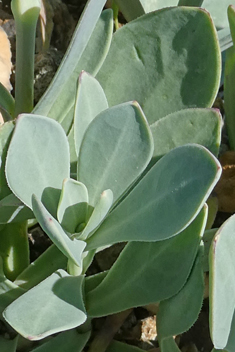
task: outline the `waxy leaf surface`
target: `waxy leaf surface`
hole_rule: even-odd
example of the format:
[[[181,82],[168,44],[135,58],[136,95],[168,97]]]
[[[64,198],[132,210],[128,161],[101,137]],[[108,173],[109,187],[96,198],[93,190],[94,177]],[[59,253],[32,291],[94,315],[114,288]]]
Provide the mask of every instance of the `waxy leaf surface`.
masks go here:
[[[158,159],[162,156],[170,151],[170,150],[188,143],[196,143],[202,145],[211,151],[216,157],[218,154],[221,138],[222,120],[219,110],[211,109],[185,109],[171,114],[159,120],[151,125],[150,127],[154,140],[154,149],[153,158]]]
[[[202,9],[186,7],[174,7],[165,9],[145,15],[119,29],[114,35],[110,49],[105,61],[97,76],[105,92],[110,106],[136,99],[143,109],[150,124],[171,113],[185,108],[206,107],[211,107],[216,96],[220,80],[220,51],[215,28],[211,19],[206,11]]]
[[[16,196],[32,210],[32,194],[35,194],[43,203],[52,215],[56,217],[56,212],[63,180],[69,177],[70,168],[69,157],[69,148],[66,136],[60,124],[53,120],[46,117],[29,114],[23,114],[18,117],[12,139],[8,151],[6,163],[6,174],[8,185]]]
[[[107,54],[111,41],[113,28],[112,17],[112,11],[108,10],[101,13],[106,0],[89,0],[84,12],[81,17],[78,25],[67,51],[59,68],[51,84],[35,108],[34,113],[52,117],[62,124],[67,134],[72,124],[78,77],[83,69],[93,75],[97,73]]]
[[[50,213],[46,209],[40,201],[33,195],[32,201],[33,209],[35,215],[37,220],[42,228],[54,243],[68,259],[70,259],[75,265],[80,266],[82,265],[82,254],[86,246],[86,242],[75,239],[70,239],[56,219],[52,217]]]
[[[76,232],[76,228],[80,223],[85,223],[87,219],[88,203],[88,193],[85,185],[75,180],[71,179],[64,179],[63,186],[59,203],[57,211],[57,216],[58,220],[63,228],[67,231],[72,234]]]
[[[111,190],[106,190],[104,191],[103,191],[88,221],[86,226],[83,231],[81,235],[82,238],[85,239],[89,236],[90,236],[93,231],[99,226],[104,219],[111,207],[113,203],[113,194]]]
[[[216,349],[223,349],[227,344],[235,308],[235,278],[234,274],[235,270],[235,258],[234,254],[235,248],[235,244],[234,240],[235,236],[235,214],[223,224],[216,234],[211,246],[209,263],[210,265],[210,324],[211,338]]]
[[[227,10],[228,6],[232,4],[235,5],[235,0],[222,0],[224,1],[218,0],[178,0],[135,0],[136,2],[141,3],[144,9],[145,13],[166,7],[179,5],[180,6],[201,6],[209,12],[212,17],[215,24],[218,29],[224,28],[229,26],[228,25]],[[121,2],[125,2],[125,0],[118,0]]]
[[[87,240],[88,245],[86,249],[92,249],[119,242],[130,241],[157,241],[172,237],[183,230],[196,216],[201,209],[217,181],[221,172],[220,167],[216,159],[203,147],[196,145],[186,145],[175,149],[171,151],[158,161],[130,193],[109,215],[104,221],[91,238]]]
[[[89,74],[83,71],[80,75],[77,95],[75,107],[74,120],[74,131],[75,147],[78,156],[81,143],[88,126],[91,122],[99,113],[108,108],[107,100],[103,90],[98,81]]]
[[[81,325],[86,321],[86,316],[82,293],[83,276],[75,277],[69,276],[64,270],[59,270],[17,299],[7,307],[3,314],[6,321],[17,331],[23,336],[30,340],[40,340],[52,334],[71,329]]]
[[[88,315],[96,317],[103,316],[111,314],[133,307],[141,306],[157,302],[175,295],[183,286],[190,272],[197,252],[201,237],[205,227],[207,214],[206,208],[203,209],[193,223],[181,233],[173,238],[167,240],[152,243],[140,242],[130,242],[124,249],[115,263],[100,284],[93,290],[88,293],[86,301]]]
[[[89,204],[95,206],[103,191],[109,189],[113,192],[113,202],[115,203],[123,193],[137,178],[144,170],[152,157],[153,147],[153,142],[151,132],[145,117],[137,102],[132,102],[119,105],[101,112],[89,125],[85,134],[80,150],[78,162],[78,180],[87,186],[89,197]]]

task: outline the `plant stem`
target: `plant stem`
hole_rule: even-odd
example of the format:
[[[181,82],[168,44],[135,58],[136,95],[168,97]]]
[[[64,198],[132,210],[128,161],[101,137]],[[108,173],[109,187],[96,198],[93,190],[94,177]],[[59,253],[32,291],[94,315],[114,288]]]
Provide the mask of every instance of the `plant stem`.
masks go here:
[[[15,19],[16,31],[16,65],[15,88],[15,116],[23,112],[31,112],[33,108],[33,103],[34,95],[33,91],[34,79],[34,65],[35,43],[36,26],[40,10],[40,0],[12,0],[11,7]]]
[[[119,23],[118,18],[119,8],[117,4],[116,5],[115,1],[112,1],[113,19],[114,18],[115,31],[117,31],[119,28]]]

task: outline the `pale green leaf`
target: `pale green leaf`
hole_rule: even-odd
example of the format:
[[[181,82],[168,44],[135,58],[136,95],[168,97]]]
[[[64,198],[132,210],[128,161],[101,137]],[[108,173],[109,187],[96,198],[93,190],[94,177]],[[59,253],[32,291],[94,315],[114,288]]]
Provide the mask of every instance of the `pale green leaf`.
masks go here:
[[[37,220],[43,229],[50,238],[66,257],[72,261],[75,265],[80,266],[82,265],[82,254],[86,246],[86,242],[75,239],[70,239],[61,226],[57,221],[46,209],[41,202],[33,194],[32,201],[33,210]]]
[[[88,204],[88,193],[85,185],[75,180],[71,179],[64,179],[63,185],[58,207],[57,212],[57,218],[61,225],[64,229],[72,234],[76,232],[76,228],[81,224],[86,222],[87,218]]]
[[[79,151],[82,140],[87,128],[91,122],[99,113],[108,108],[108,105],[106,97],[102,88],[97,80],[89,74],[84,71],[80,74],[79,81],[78,90],[76,100],[74,118],[74,134],[75,144],[77,155],[79,154]]]
[[[202,9],[187,7],[174,7],[147,14],[124,26],[114,34],[111,46],[106,59],[97,77],[101,84],[107,97],[110,106],[133,100],[137,100],[143,109],[150,124],[171,113],[185,108],[206,107],[211,107],[217,94],[220,81],[221,58],[219,45],[215,28],[211,19],[206,11]]]
[[[141,306],[157,302],[175,295],[183,286],[191,270],[205,226],[207,213],[206,208],[205,207],[191,225],[186,228],[182,233],[168,240],[151,243],[141,242],[130,242],[124,249],[119,256],[117,260],[108,273],[98,286],[88,293],[86,297],[87,309],[88,314],[95,317],[109,315],[132,307]]]
[[[83,276],[74,277],[70,276],[63,270],[59,270],[45,280],[21,296],[8,306],[3,313],[5,320],[18,332],[24,337],[30,340],[39,340],[55,333],[71,329],[80,325],[86,321],[86,314],[82,294]]]
[[[74,108],[78,77],[83,69],[93,75],[97,73],[103,62],[108,52],[112,36],[113,27],[112,18],[112,11],[108,10],[101,12],[106,0],[89,0],[81,17],[76,30],[67,51],[59,68],[51,84],[35,108],[34,113],[52,117],[62,124],[67,134],[71,126],[74,112]]]
[[[113,202],[115,203],[120,196],[126,191],[144,170],[152,157],[153,147],[153,142],[151,132],[145,117],[136,101],[123,104],[119,105],[101,112],[89,125],[85,134],[80,150],[78,162],[78,180],[87,186],[89,197],[89,204],[95,206],[103,191],[109,189],[113,192]]]
[[[65,134],[60,124],[53,120],[46,117],[29,114],[22,114],[17,119],[16,126],[14,132],[8,151],[6,163],[6,175],[9,186],[15,195],[24,203],[32,209],[32,201],[31,203],[32,194],[35,194],[45,205],[50,212],[55,216],[63,180],[69,177],[70,168],[69,157],[69,145]]]
[[[108,213],[113,203],[113,194],[111,190],[106,190],[104,191],[103,191],[88,221],[86,226],[83,231],[81,235],[81,238],[85,240],[87,238],[91,236],[93,231],[99,226],[104,219]]]
[[[180,5],[185,4],[183,5],[197,6],[201,5],[198,3],[202,3],[202,7],[206,9],[210,14],[217,28],[219,29],[228,27],[227,9],[230,4],[235,5],[235,0],[203,0],[205,1],[199,0],[180,0],[182,1],[176,0],[138,0],[136,1],[141,2],[143,7],[144,7],[145,13],[166,7],[172,6],[176,6],[180,1]],[[119,0],[124,2],[126,0]]]
[[[223,124],[221,115],[218,110],[213,109],[185,109],[168,115],[154,123],[150,126],[154,141],[154,151],[153,156],[154,160],[158,159],[172,149],[179,146],[189,143],[196,143],[204,146],[212,152],[216,156],[218,155],[221,137],[221,132]]]
[[[109,215],[104,221],[91,238],[87,240],[88,245],[86,249],[92,249],[119,242],[130,241],[157,241],[172,237],[186,228],[199,212],[214,187],[220,176],[221,172],[221,168],[217,160],[203,147],[193,144],[176,148],[159,160],[130,193]]]
[[[217,232],[211,245],[209,262],[210,270],[210,324],[211,338],[216,349],[223,349],[227,344],[235,307],[235,278],[234,274],[235,268],[235,255],[234,257],[235,245],[234,239],[235,233],[235,214],[225,222]]]
[[[226,346],[224,350],[222,351],[227,352],[234,352],[235,350],[235,312],[234,312],[232,321],[231,326],[229,333],[228,341]]]

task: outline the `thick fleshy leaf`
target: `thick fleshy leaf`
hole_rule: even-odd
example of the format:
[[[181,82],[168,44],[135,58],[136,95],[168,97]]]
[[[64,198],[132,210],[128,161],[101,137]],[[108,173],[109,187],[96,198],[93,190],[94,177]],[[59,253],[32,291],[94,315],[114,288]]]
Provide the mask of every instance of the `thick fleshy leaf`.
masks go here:
[[[113,194],[111,190],[107,190],[103,191],[88,221],[88,222],[81,235],[81,238],[85,240],[87,238],[91,236],[93,231],[99,226],[106,216],[111,207],[113,203]]]
[[[86,222],[87,218],[88,204],[88,193],[86,188],[84,184],[72,179],[64,179],[63,186],[59,203],[57,211],[57,218],[61,225],[64,229],[72,234],[76,232],[76,228],[81,224]]]
[[[234,257],[235,245],[234,239],[235,233],[235,214],[224,223],[218,231],[213,241],[211,246],[209,262],[210,266],[210,323],[211,337],[215,348],[222,349],[226,346],[228,339],[235,308],[235,278],[234,274],[235,270],[235,255]]]
[[[7,122],[0,126],[0,199],[2,199],[9,195],[11,192],[8,186],[6,181],[5,168],[5,164],[7,152],[14,128],[14,123],[12,122]]]
[[[110,50],[104,63],[97,76],[105,92],[110,106],[136,99],[141,106],[150,124],[171,113],[185,108],[206,107],[211,107],[218,91],[220,80],[220,51],[215,28],[211,19],[206,11],[202,9],[187,7],[174,7],[147,14],[124,26],[114,34]]]
[[[89,74],[84,71],[80,74],[77,96],[75,105],[74,122],[74,131],[75,147],[78,156],[81,143],[88,126],[91,122],[99,113],[108,108],[108,105],[106,97],[102,88],[97,80]]]
[[[193,267],[189,277],[184,286],[176,295],[164,301],[160,302],[159,308],[157,316],[157,325],[158,337],[161,345],[164,339],[170,337],[180,334],[190,329],[197,319],[200,312],[203,301],[204,289],[204,277],[202,256],[203,252],[203,246],[199,251]]]
[[[68,259],[70,259],[75,265],[80,266],[82,265],[82,254],[86,246],[86,242],[75,239],[70,239],[61,226],[57,221],[46,209],[42,203],[33,195],[32,202],[33,210],[37,220],[42,228],[54,243]]]
[[[210,13],[217,28],[219,29],[228,27],[227,10],[228,6],[232,4],[235,5],[235,0],[203,0],[205,1],[199,0],[135,0],[136,2],[141,3],[144,9],[145,13],[166,7],[180,5],[184,4],[184,6],[201,6],[200,3],[202,3],[202,7],[206,9]],[[125,2],[125,0],[118,0],[121,2]]]
[[[84,347],[90,336],[90,332],[84,333],[85,334],[80,334],[74,329],[61,333],[53,338],[42,345],[32,350],[32,352],[66,352],[64,351],[73,352],[82,352]]]
[[[5,275],[4,276],[2,259],[0,256],[0,314],[2,314],[3,310],[11,303],[25,292],[25,290],[19,287],[14,283],[7,279]],[[0,351],[2,351],[1,348]]]
[[[107,55],[112,37],[113,28],[112,11],[107,10],[100,14],[105,4],[106,0],[89,0],[84,12],[80,19],[79,23],[72,39],[70,45],[58,70],[51,84],[44,95],[35,108],[34,113],[52,117],[62,124],[67,134],[72,124],[78,77],[83,69],[93,75],[97,73]]]
[[[0,351],[3,352],[16,352],[17,344],[18,340],[18,336],[13,339],[9,340],[10,339],[5,339],[4,337],[0,336]]]
[[[219,162],[205,148],[197,145],[186,145],[175,149],[171,151],[158,161],[130,193],[110,214],[104,221],[93,236],[87,240],[88,245],[86,249],[92,249],[119,242],[130,241],[157,241],[172,237],[183,230],[196,216],[199,212],[219,178],[221,172]]]
[[[25,220],[34,218],[34,216],[33,212],[20,201],[15,195],[11,193],[0,201],[0,224],[12,223],[25,221]]]
[[[78,165],[78,180],[84,183],[88,189],[89,199],[89,204],[95,206],[102,192],[107,189],[111,189],[113,193],[113,201],[115,202],[123,193],[137,178],[144,170],[152,157],[153,147],[153,141],[149,126],[137,102],[129,102],[106,110],[100,113],[90,124],[85,134],[80,150]]]
[[[234,312],[232,321],[229,335],[228,341],[226,346],[224,350],[226,352],[234,352],[235,350],[235,312]]]
[[[204,146],[217,156],[219,149],[221,137],[221,131],[223,123],[219,111],[214,109],[185,109],[171,114],[159,120],[150,126],[154,141],[154,151],[153,156],[154,160],[158,159],[165,154],[176,147],[189,143],[196,143]]]
[[[225,104],[226,120],[227,132],[228,134],[230,147],[235,151],[235,122],[234,115],[235,111],[234,94],[234,90],[235,68],[235,51],[234,46],[226,51],[225,73],[224,88],[224,98]],[[230,6],[228,10],[228,15],[231,33],[233,38],[233,43],[235,40],[235,7]]]
[[[29,265],[29,245],[28,240],[27,221],[21,223],[14,223],[6,224],[0,232],[0,254],[2,258],[3,262],[3,267],[4,273],[9,280],[14,281],[19,274]]]
[[[23,114],[18,117],[15,129],[8,151],[6,163],[6,175],[9,186],[15,195],[24,203],[32,209],[32,201],[31,203],[32,194],[35,194],[45,205],[50,212],[55,216],[63,180],[69,177],[70,168],[69,155],[69,145],[65,134],[60,124],[46,117],[29,114]]]
[[[101,283],[93,290],[88,293],[86,299],[88,315],[95,317],[109,315],[132,307],[141,306],[157,302],[175,295],[183,286],[190,272],[197,252],[201,237],[205,227],[207,212],[205,206],[201,212],[191,225],[180,234],[171,239],[166,240],[153,243],[139,242],[130,242],[124,249],[117,260]]]
[[[63,270],[59,270],[45,280],[24,294],[7,307],[3,314],[6,321],[18,332],[24,337],[30,340],[39,340],[44,338],[47,336],[79,326],[86,321],[86,314],[82,294],[83,276],[74,277],[70,276]]]
[[[107,349],[106,352],[143,352],[145,351],[137,347],[130,345],[117,341],[113,341]]]

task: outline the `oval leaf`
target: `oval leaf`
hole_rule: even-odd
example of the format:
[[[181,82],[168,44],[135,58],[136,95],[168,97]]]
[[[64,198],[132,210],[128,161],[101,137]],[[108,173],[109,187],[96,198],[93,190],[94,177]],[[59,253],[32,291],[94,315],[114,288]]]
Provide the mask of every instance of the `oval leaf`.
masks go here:
[[[195,145],[186,145],[175,149],[171,151],[156,163],[125,199],[114,209],[97,230],[95,234],[87,241],[88,244],[87,249],[92,249],[119,242],[130,241],[157,241],[172,237],[183,230],[196,216],[199,212],[219,178],[221,173],[221,168],[217,160],[205,148]]]
[[[150,124],[171,113],[182,109],[196,107],[211,107],[214,101],[219,87],[221,58],[219,45],[215,28],[209,14],[203,9],[184,7],[177,7],[173,8],[166,8],[140,17],[124,26],[114,34],[109,53],[97,77],[105,92],[110,106],[116,105],[131,100],[137,100],[143,109]]]
[[[47,336],[79,326],[86,321],[86,314],[82,294],[83,276],[74,277],[70,276],[63,270],[59,270],[53,274],[10,304],[3,313],[5,319],[16,331],[29,340],[39,340],[44,338]]]
[[[122,194],[136,179],[144,170],[152,157],[153,147],[152,136],[146,119],[137,103],[133,102],[119,105],[104,111],[97,116],[91,123],[87,129],[81,146],[78,163],[78,180],[84,183],[88,189],[89,197],[89,204],[95,206],[102,192],[107,189],[111,189],[113,193],[113,201],[115,202]]]
[[[63,180],[69,177],[70,168],[69,157],[69,145],[65,134],[61,126],[55,121],[46,117],[29,114],[23,114],[18,117],[15,129],[8,151],[6,163],[6,175],[9,186],[15,195],[24,203],[32,209],[32,194],[35,194],[45,205],[49,211],[55,216]]]

